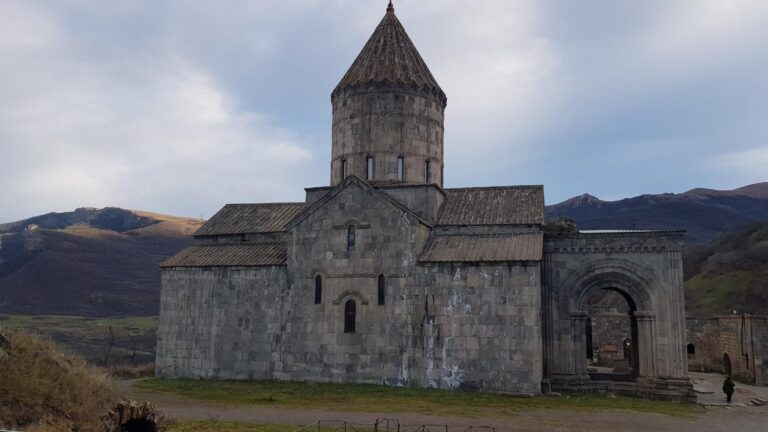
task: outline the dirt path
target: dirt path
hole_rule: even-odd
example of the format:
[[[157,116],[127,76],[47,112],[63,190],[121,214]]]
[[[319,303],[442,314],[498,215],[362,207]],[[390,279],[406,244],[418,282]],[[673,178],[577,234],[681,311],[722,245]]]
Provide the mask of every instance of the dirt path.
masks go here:
[[[498,432],[515,431],[525,432],[530,431],[619,432],[672,431],[677,432],[732,431],[768,431],[768,407],[709,407],[699,415],[684,418],[665,415],[625,412],[599,412],[595,413],[564,411],[540,411],[522,412],[512,417],[470,417],[434,416],[415,413],[378,413],[373,406],[370,412],[351,412],[255,406],[231,406],[210,404],[173,395],[139,391],[128,386],[132,397],[142,400],[152,400],[169,418],[183,420],[216,420],[270,424],[291,424],[302,426],[321,420],[344,420],[357,423],[372,423],[378,418],[397,418],[401,424],[421,425],[425,424],[450,425],[452,431],[463,432],[467,426],[493,426]]]

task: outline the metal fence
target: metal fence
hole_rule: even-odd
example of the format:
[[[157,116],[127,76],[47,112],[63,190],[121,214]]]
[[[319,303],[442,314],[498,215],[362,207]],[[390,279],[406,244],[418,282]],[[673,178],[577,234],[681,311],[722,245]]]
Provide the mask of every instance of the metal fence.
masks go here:
[[[488,426],[456,426],[433,424],[401,424],[398,419],[378,418],[374,423],[359,423],[341,420],[321,420],[303,427],[296,430],[296,432],[495,432],[495,428]]]

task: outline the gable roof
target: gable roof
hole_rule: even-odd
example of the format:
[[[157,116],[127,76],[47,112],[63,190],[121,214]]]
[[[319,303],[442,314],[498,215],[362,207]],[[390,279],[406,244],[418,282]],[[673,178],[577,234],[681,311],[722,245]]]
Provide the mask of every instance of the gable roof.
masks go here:
[[[304,208],[304,203],[268,203],[264,204],[227,204],[208,221],[193,235],[197,237],[206,236],[281,232],[285,231],[285,225],[299,213]]]
[[[532,233],[502,234],[436,234],[431,237],[419,258],[419,262],[512,262],[541,261],[543,254],[543,233],[539,232]]]
[[[507,187],[489,187],[454,189],[446,189],[446,198],[438,216],[437,225],[538,225],[544,223],[544,197],[543,186],[509,186]]]
[[[343,90],[357,86],[372,83],[382,84],[387,83],[404,85],[434,92],[445,102],[446,97],[394,12],[394,8],[390,7],[370,38],[334,91],[333,95]]]
[[[305,208],[290,221],[286,226],[288,230],[297,225],[307,218],[334,198],[341,192],[348,187],[354,185],[359,187],[377,199],[400,210],[405,214],[407,214],[422,224],[431,227],[431,224],[406,206],[386,193],[377,190],[366,182],[354,175],[350,175],[339,184],[333,188],[321,198],[309,206]]]
[[[196,245],[187,248],[162,263],[160,267],[204,267],[227,266],[262,266],[285,265],[287,260],[287,243],[283,242],[257,243]]]

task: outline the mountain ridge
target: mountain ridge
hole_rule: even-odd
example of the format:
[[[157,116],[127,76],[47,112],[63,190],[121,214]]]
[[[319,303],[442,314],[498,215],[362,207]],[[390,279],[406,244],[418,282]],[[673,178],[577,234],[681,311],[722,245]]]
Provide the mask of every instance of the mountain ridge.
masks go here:
[[[546,207],[546,219],[551,220],[560,217],[572,219],[580,229],[684,229],[688,231],[687,238],[691,244],[707,243],[728,230],[759,220],[768,220],[768,182],[754,184],[731,190],[720,190],[697,188],[681,193],[648,194],[612,201],[604,201],[590,194],[583,194]]]
[[[111,207],[102,209],[81,208],[72,212],[51,213],[0,225],[0,313],[37,315],[41,314],[56,315],[112,316],[156,315],[158,310],[160,281],[159,263],[191,243],[191,236],[203,223],[199,220]]]

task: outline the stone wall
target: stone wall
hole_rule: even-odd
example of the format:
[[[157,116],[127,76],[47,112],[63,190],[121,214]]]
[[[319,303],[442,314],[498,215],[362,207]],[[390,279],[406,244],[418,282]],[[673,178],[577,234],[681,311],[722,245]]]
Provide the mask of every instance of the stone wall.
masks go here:
[[[688,343],[694,345],[696,353],[693,357],[689,356],[690,370],[724,373],[728,373],[728,364],[730,364],[730,374],[743,381],[764,385],[768,384],[768,325],[768,317],[745,315],[734,315],[730,316],[721,316],[705,320],[693,319],[687,320],[688,328]]]
[[[444,118],[445,104],[437,96],[428,92],[421,93],[395,87],[391,88],[372,86],[368,88],[336,95],[333,104],[331,186],[337,185],[342,182],[341,171],[342,160],[346,160],[347,176],[352,174],[366,180],[366,157],[373,156],[375,163],[374,181],[398,181],[397,160],[401,155],[405,160],[404,182],[421,184],[428,183],[442,185]],[[430,179],[425,179],[425,160],[430,160]]]
[[[186,268],[164,269],[162,273],[162,285],[156,361],[156,375],[163,377],[211,378],[232,379],[271,379],[273,370],[272,354],[280,344],[280,307],[282,294],[287,288],[285,267],[238,268],[234,267],[218,268]]]
[[[417,291],[411,294],[406,307],[414,311],[413,322],[414,334],[410,367],[413,384],[428,387],[473,389],[518,394],[539,394],[541,390],[542,358],[540,264],[503,265],[475,264],[456,264],[422,265],[416,279]]]
[[[691,345],[694,352],[687,354],[689,367],[689,371],[706,372],[715,372],[720,373],[724,370],[722,361],[724,352],[720,342],[720,328],[718,318],[704,319],[698,319],[690,318],[686,320],[687,334],[687,344]],[[686,345],[686,352],[688,348]]]

